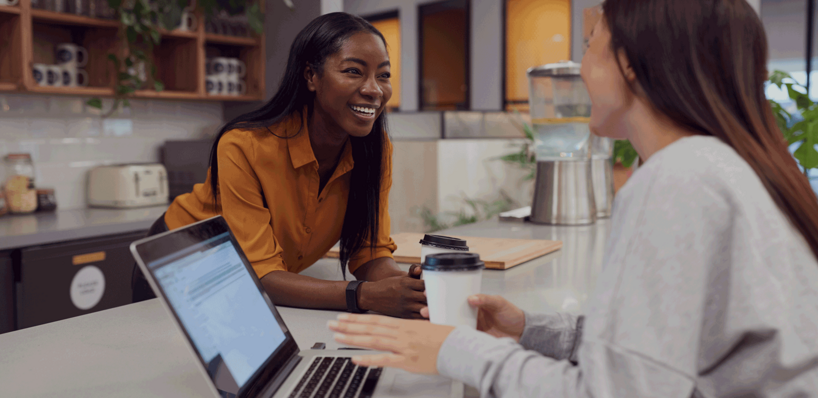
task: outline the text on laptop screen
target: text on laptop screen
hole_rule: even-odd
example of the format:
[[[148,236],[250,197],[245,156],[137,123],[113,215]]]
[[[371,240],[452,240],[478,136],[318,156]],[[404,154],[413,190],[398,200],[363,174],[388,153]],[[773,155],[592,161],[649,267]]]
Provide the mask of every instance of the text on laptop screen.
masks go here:
[[[227,232],[194,247],[148,264],[177,315],[203,359],[211,369],[223,362],[239,387],[243,386],[247,381],[285,340],[285,334],[249,274],[231,241]]]

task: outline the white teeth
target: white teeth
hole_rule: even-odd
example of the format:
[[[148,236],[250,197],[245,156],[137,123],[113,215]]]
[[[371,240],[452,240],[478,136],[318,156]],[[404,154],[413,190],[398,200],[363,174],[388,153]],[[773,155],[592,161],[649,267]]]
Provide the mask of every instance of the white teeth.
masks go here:
[[[358,112],[367,114],[368,115],[374,115],[376,110],[373,108],[355,106],[351,106],[352,109]]]

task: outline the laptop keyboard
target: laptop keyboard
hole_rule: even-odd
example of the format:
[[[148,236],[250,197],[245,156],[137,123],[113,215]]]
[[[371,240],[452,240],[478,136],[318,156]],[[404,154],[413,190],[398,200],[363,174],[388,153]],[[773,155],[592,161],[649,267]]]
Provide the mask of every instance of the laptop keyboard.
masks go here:
[[[370,398],[374,391],[383,368],[374,368],[362,367],[354,365],[349,357],[316,357],[289,396],[289,398]]]

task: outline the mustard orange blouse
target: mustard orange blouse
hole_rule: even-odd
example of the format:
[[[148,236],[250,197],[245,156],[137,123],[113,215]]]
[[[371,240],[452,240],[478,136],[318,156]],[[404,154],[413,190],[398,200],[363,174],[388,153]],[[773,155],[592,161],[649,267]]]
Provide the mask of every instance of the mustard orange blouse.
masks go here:
[[[294,116],[270,128],[274,135],[266,129],[250,130],[235,129],[223,134],[217,149],[219,176],[220,204],[214,208],[209,172],[205,183],[195,185],[191,193],[181,195],[174,200],[165,214],[165,222],[171,230],[220,214],[224,217],[260,279],[272,271],[281,270],[299,273],[323,257],[340,238],[349,192],[351,172],[354,165],[350,141],[344,147],[339,164],[319,196],[318,164],[310,144],[305,111],[303,117]],[[397,247],[390,235],[390,219],[388,211],[388,196],[391,185],[391,161],[392,147],[386,136],[387,143],[384,158],[384,174],[381,185],[379,230],[375,250],[371,251],[368,244],[351,258],[348,269],[352,272],[367,262],[377,258],[390,257]]]

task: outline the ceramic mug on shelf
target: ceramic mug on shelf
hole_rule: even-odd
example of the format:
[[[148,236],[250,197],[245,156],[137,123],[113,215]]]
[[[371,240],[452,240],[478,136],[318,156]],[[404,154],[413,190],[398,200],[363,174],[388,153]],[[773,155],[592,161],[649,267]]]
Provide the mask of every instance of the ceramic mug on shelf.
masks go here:
[[[63,87],[62,81],[63,83],[62,76],[63,68],[58,65],[48,65],[46,71],[47,69],[46,75],[47,85],[54,87]]]
[[[228,65],[228,74],[234,75],[238,78],[243,78],[246,74],[246,66],[243,61],[235,58],[229,58]]]
[[[246,93],[246,85],[244,81],[240,80],[236,82],[236,90],[234,95],[239,96],[245,95]]]
[[[62,85],[66,87],[84,87],[88,85],[88,75],[86,71],[81,69],[73,70],[69,68],[63,68],[62,75],[63,78]]]
[[[39,86],[49,86],[47,78],[48,74],[48,65],[39,63],[32,64],[32,72],[34,80]]]
[[[195,31],[197,27],[197,21],[196,17],[193,12],[190,8],[185,8],[183,11],[180,24],[177,28],[177,30],[184,31]]]
[[[55,46],[57,63],[66,67],[75,69],[86,65],[88,61],[88,54],[86,49],[73,43],[62,43]]]
[[[227,76],[228,72],[229,58],[223,57],[216,57],[212,58],[211,65],[211,74],[217,76]]]
[[[208,95],[218,95],[222,94],[223,84],[222,80],[216,76],[209,76],[205,79],[206,81],[206,91]]]
[[[19,0],[0,0],[0,6],[14,6],[18,4]]]

